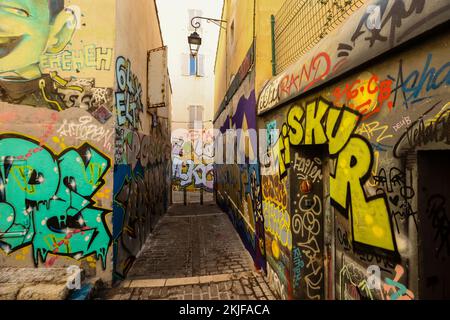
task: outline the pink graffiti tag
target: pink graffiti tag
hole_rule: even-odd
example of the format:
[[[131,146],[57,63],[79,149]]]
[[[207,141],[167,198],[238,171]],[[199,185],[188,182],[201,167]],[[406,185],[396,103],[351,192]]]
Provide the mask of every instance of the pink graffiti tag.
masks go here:
[[[46,143],[51,134],[52,131],[54,131],[54,127],[55,125],[58,121],[58,115],[55,113],[51,115],[51,118],[52,122],[51,122],[45,126],[46,128],[45,132],[42,137],[39,138],[40,143],[40,147],[32,149],[29,150],[27,154],[18,156],[17,159],[20,160],[28,160],[32,155],[37,153],[43,150],[43,147]]]
[[[85,230],[89,230],[89,227],[83,227],[83,228],[71,231],[68,231],[66,236],[65,236],[63,240],[56,242],[56,239],[53,240],[53,248],[52,252],[54,253],[58,253],[63,245],[67,246],[68,249],[69,247],[69,240],[76,234],[81,233],[81,235],[85,235]],[[58,258],[57,256],[54,256],[45,263],[45,266],[48,268],[53,266],[56,262]]]

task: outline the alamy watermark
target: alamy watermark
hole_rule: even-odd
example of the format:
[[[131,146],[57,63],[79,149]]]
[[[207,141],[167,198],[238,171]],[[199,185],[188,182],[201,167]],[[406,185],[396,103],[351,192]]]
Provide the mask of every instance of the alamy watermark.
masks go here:
[[[69,266],[66,270],[68,277],[66,284],[67,288],[70,290],[77,290],[81,289],[81,270],[78,266],[72,265],[73,266]]]
[[[381,282],[382,284],[381,277],[381,271],[379,266],[377,265],[370,265],[367,269],[367,287],[372,290],[381,290]]]
[[[208,143],[213,144],[213,156],[215,165],[230,164],[254,164],[263,163],[265,167],[272,165],[275,169],[278,159],[278,138],[280,135],[279,129],[273,129],[269,130],[263,129],[258,130],[254,129],[228,129],[222,131],[218,129],[193,129],[189,130],[185,129],[177,129],[172,132],[172,140],[173,144],[172,157],[190,156],[179,152],[179,141],[187,142],[187,140],[194,145],[204,146]],[[194,163],[202,163],[202,155],[192,151],[191,157]]]
[[[381,7],[378,5],[369,5],[366,11],[369,15],[366,20],[366,25],[367,29],[372,30],[381,30]]]

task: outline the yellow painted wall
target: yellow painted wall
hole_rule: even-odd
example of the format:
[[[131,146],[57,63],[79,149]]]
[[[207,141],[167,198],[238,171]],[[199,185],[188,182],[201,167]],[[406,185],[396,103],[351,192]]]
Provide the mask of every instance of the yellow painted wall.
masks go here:
[[[256,20],[256,69],[255,88],[256,96],[258,97],[265,82],[272,77],[272,48],[271,25],[271,15],[275,15],[286,0],[273,1],[269,0],[263,0],[261,1],[256,1],[256,10],[257,14],[255,18]]]
[[[244,59],[252,43],[254,34],[256,38],[256,61],[255,84],[256,95],[258,96],[266,80],[272,78],[272,69],[271,22],[270,17],[276,14],[285,1],[258,0],[260,1],[246,0],[239,1],[233,0],[225,0],[222,16],[222,20],[227,20],[227,30],[221,30],[216,58],[215,69],[216,80],[215,85],[215,114],[225,96],[227,90],[232,80],[232,76],[236,74]],[[231,44],[231,25],[234,20],[234,27],[235,41]],[[255,26],[252,25],[255,20]]]
[[[84,78],[95,78],[95,83],[97,87],[112,87],[114,82],[112,73],[104,71],[114,71],[114,59],[113,44],[115,40],[115,35],[113,27],[109,22],[115,20],[115,9],[110,0],[102,0],[94,2],[90,0],[66,0],[66,7],[71,7],[77,15],[80,15],[79,24],[71,42],[66,46],[64,51],[56,55],[46,54],[41,59],[41,68],[45,71],[57,71],[59,75],[70,78],[75,73],[81,72]],[[102,54],[96,62],[95,57],[95,49],[101,49]],[[98,62],[102,67],[97,66]],[[102,7],[102,11],[97,9]],[[104,61],[99,60],[104,57]]]
[[[224,97],[226,92],[227,86],[226,62],[226,58],[227,54],[225,50],[226,50],[226,30],[221,29],[219,36],[214,70],[215,76],[214,101],[214,115],[219,108],[220,104]],[[224,20],[226,19],[228,11],[228,1],[224,0],[223,9],[221,19]]]
[[[142,97],[146,105],[147,89],[146,85],[147,81],[147,51],[156,48],[161,47],[163,44],[159,29],[154,1],[142,0],[135,0],[131,1],[125,0],[118,0],[117,3],[116,56],[123,56],[131,61],[131,71],[137,76],[142,86]],[[148,113],[144,112],[141,116],[142,128],[150,128],[151,117]],[[144,133],[148,134],[148,129],[141,129]]]
[[[226,20],[226,32],[223,28],[220,33],[219,40],[218,50],[216,58],[215,72],[216,76],[215,93],[215,112],[217,111],[221,103],[232,80],[232,76],[236,74],[244,59],[253,41],[253,24],[254,0],[225,0],[222,16],[222,20]],[[231,27],[234,21],[234,42],[231,38]]]

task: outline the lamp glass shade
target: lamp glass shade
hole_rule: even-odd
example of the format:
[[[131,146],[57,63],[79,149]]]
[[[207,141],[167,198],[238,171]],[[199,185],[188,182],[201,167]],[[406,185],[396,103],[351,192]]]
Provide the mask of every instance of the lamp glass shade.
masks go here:
[[[198,33],[194,31],[188,38],[188,42],[190,47],[191,54],[195,56],[198,52],[201,44],[202,44],[202,40]]]

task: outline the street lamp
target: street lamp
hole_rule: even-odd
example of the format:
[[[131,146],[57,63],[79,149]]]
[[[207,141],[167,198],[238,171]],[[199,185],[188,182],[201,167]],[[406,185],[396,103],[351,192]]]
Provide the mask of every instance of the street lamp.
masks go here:
[[[198,33],[195,31],[188,37],[188,41],[190,48],[191,55],[195,57],[198,53],[201,43],[202,45],[202,40]]]
[[[192,32],[190,36],[188,36],[188,42],[190,47],[191,55],[195,57],[198,53],[200,47],[202,43],[202,40],[200,36],[197,32],[197,30],[201,25],[199,21],[194,22],[195,19],[201,19],[205,20],[209,22],[213,22],[221,28],[225,29],[227,28],[222,26],[222,23],[226,23],[228,21],[216,19],[204,17],[196,16],[191,19],[191,24],[194,29],[195,29],[193,33]]]

